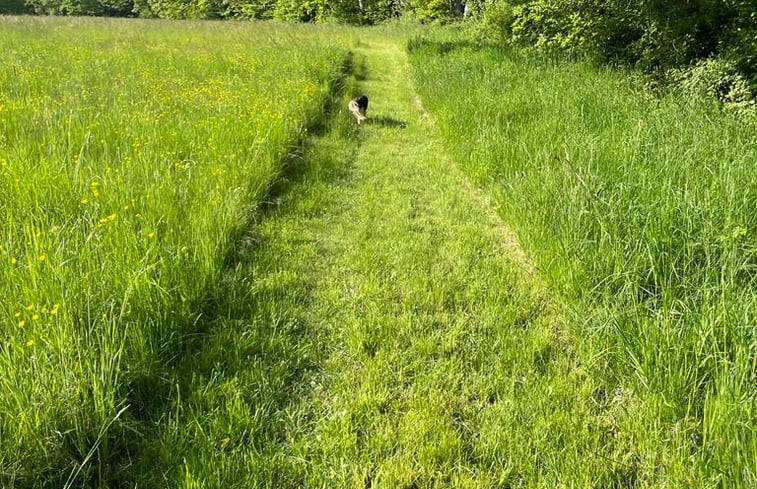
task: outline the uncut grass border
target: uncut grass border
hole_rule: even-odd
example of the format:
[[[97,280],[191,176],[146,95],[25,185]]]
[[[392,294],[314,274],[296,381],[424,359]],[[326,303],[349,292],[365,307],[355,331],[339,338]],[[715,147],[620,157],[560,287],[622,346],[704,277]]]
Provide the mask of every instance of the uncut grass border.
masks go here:
[[[346,87],[346,82],[353,69],[353,53],[347,49],[336,77],[330,80],[315,117],[304,121],[303,128],[289,144],[280,161],[279,169],[260,191],[249,193],[254,199],[247,203],[244,212],[245,219],[230,229],[226,249],[220,252],[218,258],[220,265],[216,274],[208,278],[206,285],[194,301],[182,308],[194,313],[168,316],[173,324],[167,338],[161,338],[161,349],[154,352],[150,372],[130,372],[128,354],[121,360],[127,363],[122,368],[122,384],[115,387],[117,403],[113,407],[117,414],[108,426],[99,433],[83,433],[74,431],[61,434],[60,449],[49,453],[44,466],[24,467],[11,478],[6,474],[0,474],[0,484],[4,487],[101,487],[120,487],[119,472],[129,466],[134,457],[157,429],[159,420],[164,416],[177,382],[186,384],[191,381],[192,372],[182,372],[182,357],[199,352],[202,342],[197,340],[207,334],[213,319],[218,313],[215,306],[224,272],[238,260],[238,249],[245,244],[254,229],[279,196],[287,191],[297,175],[302,173],[310,137],[324,134]],[[91,450],[80,460],[75,460],[76,448],[82,436],[88,441]],[[134,319],[139,321],[143,313],[139,312]],[[166,310],[171,308],[172,301],[165,305]]]
[[[245,290],[248,284],[236,284],[234,279],[227,280],[226,276],[233,276],[236,270],[254,264],[269,241],[258,231],[265,221],[288,211],[291,205],[299,199],[290,193],[312,179],[328,181],[345,177],[342,173],[313,174],[318,142],[334,131],[343,131],[345,126],[337,122],[343,115],[341,109],[354,88],[351,82],[363,70],[362,63],[356,65],[354,53],[348,52],[343,63],[341,75],[331,83],[319,117],[309,122],[303,136],[296,140],[283,160],[280,171],[267,188],[257,206],[248,213],[247,224],[241,228],[225,257],[219,279],[209,291],[202,318],[198,321],[196,330],[186,336],[176,362],[170,366],[173,382],[166,382],[166,395],[160,405],[154,406],[153,418],[147,421],[149,432],[144,431],[140,441],[129,448],[137,449],[134,457],[120,461],[123,473],[109,481],[109,487],[133,487],[157,483],[153,478],[159,474],[166,480],[171,480],[170,473],[184,468],[177,465],[167,465],[159,451],[166,449],[159,437],[176,429],[172,422],[182,423],[183,414],[172,420],[164,419],[168,408],[181,412],[192,409],[182,395],[174,394],[189,392],[198,388],[196,374],[201,378],[213,375],[216,367],[204,364],[201,357],[212,349],[208,342],[215,336],[223,336],[223,320],[247,320],[249,302],[255,303],[257,299],[251,298],[230,308],[222,295],[240,287]],[[305,388],[320,371],[318,357],[304,360],[304,365],[290,365],[293,375],[288,379],[284,397],[276,401],[276,409],[282,412],[304,399]],[[325,353],[327,349],[321,334],[305,326],[288,337],[293,345],[316,344]],[[357,151],[363,141],[358,130],[350,130],[348,137],[352,143],[351,152]],[[273,369],[280,358],[267,359],[263,355],[263,363]],[[158,464],[146,470],[138,464],[147,461]],[[256,444],[255,453],[264,457],[266,451]],[[238,375],[242,370],[232,371],[223,375]],[[263,251],[263,269],[267,259]],[[264,305],[262,313],[266,314]]]
[[[729,457],[720,440],[727,439],[730,446],[737,446],[741,429],[743,434],[750,428],[746,422],[738,428],[730,428],[737,423],[720,422],[728,417],[721,413],[748,412],[736,404],[739,394],[745,390],[736,384],[734,372],[738,361],[742,361],[745,353],[727,349],[732,348],[727,341],[721,341],[722,349],[711,353],[716,348],[710,347],[708,351],[702,345],[718,345],[716,341],[711,340],[720,329],[712,333],[702,328],[698,330],[693,328],[685,329],[681,326],[686,324],[681,320],[668,329],[654,328],[655,322],[643,315],[650,311],[653,305],[663,311],[665,306],[659,306],[664,292],[650,292],[648,287],[642,287],[637,299],[626,302],[623,309],[610,301],[612,296],[617,291],[619,296],[623,289],[617,290],[606,287],[606,278],[591,287],[580,288],[573,285],[580,282],[573,278],[568,281],[567,275],[561,276],[559,272],[570,269],[564,257],[545,259],[545,255],[540,249],[538,254],[534,255],[536,264],[545,271],[544,276],[566,304],[573,324],[570,329],[584,339],[585,348],[592,360],[590,364],[591,371],[601,373],[594,378],[601,379],[603,385],[593,395],[599,405],[612,405],[612,393],[615,388],[617,393],[626,393],[628,407],[622,430],[635,434],[644,432],[649,425],[659,426],[666,423],[678,431],[670,430],[661,437],[667,445],[657,451],[664,455],[657,457],[638,457],[633,460],[634,477],[647,473],[662,473],[664,478],[673,473],[680,478],[697,471],[702,485],[712,484],[712,480],[731,477],[730,483],[735,486],[738,480],[744,481],[749,480],[750,474],[748,465],[744,464],[740,467],[738,463],[722,463]],[[495,170],[468,162],[466,172],[483,189],[497,199],[502,200],[514,195],[519,198],[518,194],[506,186],[498,187],[498,180],[505,180]],[[668,371],[684,372],[684,367],[689,364],[696,365],[696,373],[702,379],[695,389],[688,391],[683,395],[672,395],[673,388],[668,389],[668,385],[685,385],[664,382]],[[716,318],[723,322],[706,322],[708,318],[704,316],[703,324],[726,324],[730,318],[746,317],[752,304],[748,302],[741,306],[735,301],[724,306],[713,301],[710,306],[701,306],[706,311],[726,311]],[[455,49],[455,42],[437,41],[427,38],[413,39],[416,47],[423,47],[424,41],[429,44],[429,49],[438,59],[442,59],[441,54]],[[651,368],[662,363],[654,364],[649,358],[656,360],[665,354],[673,356],[672,352],[678,353],[678,358],[690,359],[699,351],[705,351],[701,356],[705,359],[694,362],[671,361],[662,368]],[[687,344],[682,338],[683,332],[695,331],[703,337],[697,348],[684,349]],[[482,47],[504,53],[514,61],[521,61],[523,52],[517,50],[511,51],[500,47],[483,45]],[[545,56],[538,58],[539,63],[554,62],[567,63],[562,59]],[[643,356],[638,353],[643,345],[642,340],[655,347],[645,349],[651,354]],[[674,449],[683,462],[677,464],[678,458],[672,462],[659,462],[664,457],[674,458]],[[722,106],[715,107],[713,101],[705,101],[713,108],[701,110],[731,110]],[[436,109],[440,112],[454,113],[450,106],[443,105]],[[726,338],[735,344],[736,330],[726,333]],[[707,407],[713,413],[708,424],[703,413]],[[525,242],[530,251],[535,250],[534,245],[540,242],[534,237],[530,244]],[[697,308],[689,308],[686,318],[696,317]],[[745,278],[748,265],[746,258],[742,258],[744,268],[741,273]],[[755,445],[743,441],[743,452],[748,453],[748,447]],[[539,174],[531,167],[526,167],[523,173]],[[649,99],[659,104],[658,100],[655,93],[649,93]],[[737,228],[739,237],[747,233],[746,228]],[[647,382],[657,382],[651,388],[643,385],[640,389],[639,385]],[[646,446],[652,445],[648,440],[655,436],[650,434],[648,439],[641,438]],[[683,299],[676,299],[675,306],[686,305]],[[715,378],[719,371],[725,381],[718,382]],[[455,140],[449,147],[461,146],[460,140]],[[740,296],[733,294],[729,298],[746,298],[746,292]],[[639,362],[638,367],[631,364],[637,362],[636,358],[641,358],[646,364]],[[654,412],[656,417],[647,417],[646,412]],[[740,460],[743,455],[739,454],[730,460]],[[633,378],[634,373],[641,379],[638,383]],[[727,297],[726,292],[732,292],[725,288],[722,297]],[[651,381],[647,380],[647,372],[651,372]],[[484,139],[483,135],[476,143],[481,144]],[[598,192],[590,197],[596,201]],[[420,61],[416,60],[419,66],[425,56],[425,52]],[[460,46],[468,46],[468,42],[461,42]],[[667,309],[675,314],[676,310],[672,307]],[[658,304],[652,301],[659,295]],[[730,393],[727,389],[733,389],[737,394]],[[679,364],[684,366],[679,370],[675,370]],[[677,350],[666,345],[676,345]],[[748,222],[735,219],[736,223]],[[614,70],[602,69],[614,74]],[[743,314],[737,311],[743,306]],[[690,320],[688,324],[700,324]],[[629,325],[635,329],[623,329]],[[724,309],[715,309],[719,304]],[[676,437],[668,436],[671,431]],[[499,211],[506,217],[507,212]],[[670,97],[678,97],[673,92]],[[528,219],[520,219],[528,224]],[[743,470],[744,477],[738,473]],[[648,334],[636,334],[637,331]],[[632,77],[634,72],[627,72]],[[449,90],[454,94],[454,87]],[[458,83],[445,80],[451,84]],[[735,260],[726,264],[739,262]],[[686,284],[696,283],[692,280]],[[546,81],[551,78],[545,75]],[[736,112],[735,116],[743,116]],[[719,390],[726,394],[718,394]],[[524,228],[520,225],[514,228]],[[733,286],[733,281],[727,285]],[[656,433],[653,429],[649,433]],[[744,288],[749,286],[745,283]]]
[[[343,60],[338,76],[330,82],[324,99],[320,101],[321,109],[317,118],[305,122],[305,131],[290,144],[290,148],[282,158],[278,173],[269,182],[258,201],[250,204],[244,221],[232,231],[229,247],[221,255],[219,273],[209,284],[192,309],[198,311],[196,320],[179,329],[185,333],[167,350],[160,352],[160,364],[166,366],[165,370],[157,372],[150,378],[141,380],[147,385],[130,384],[126,399],[135,400],[134,394],[140,393],[143,409],[139,411],[139,437],[128,441],[121,451],[130,460],[131,447],[137,449],[151,438],[150,434],[158,428],[158,423],[171,399],[171,392],[177,383],[184,387],[191,382],[193,372],[180,368],[185,364],[181,359],[199,352],[204,342],[200,340],[210,332],[213,321],[219,313],[215,308],[224,271],[234,266],[239,260],[239,250],[248,246],[250,236],[258,225],[260,220],[275,203],[276,198],[286,192],[297,175],[303,173],[310,136],[323,134],[327,129],[327,121],[332,117],[345,86],[345,81],[353,69],[353,53],[349,50]],[[125,460],[120,460],[116,466],[125,466]]]

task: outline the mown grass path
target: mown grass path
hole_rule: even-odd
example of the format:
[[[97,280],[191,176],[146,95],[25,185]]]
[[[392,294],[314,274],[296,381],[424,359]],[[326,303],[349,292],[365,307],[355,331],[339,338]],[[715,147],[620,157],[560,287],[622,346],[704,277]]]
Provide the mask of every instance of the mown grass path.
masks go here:
[[[431,120],[422,109],[410,82],[410,66],[400,43],[373,37],[355,51],[365,61],[362,79],[352,89],[370,96],[369,123],[357,129],[343,107],[330,133],[316,138],[306,153],[306,164],[276,201],[230,267],[208,327],[183,370],[192,373],[178,392],[159,438],[143,455],[154,469],[137,477],[144,487],[170,480],[175,487],[557,487],[561,484],[583,487],[633,481],[639,476],[628,461],[608,462],[617,448],[612,440],[602,440],[590,401],[594,386],[583,373],[538,280],[532,276],[505,227],[444,153]],[[576,464],[584,464],[589,470],[575,473]]]
[[[326,320],[333,339],[311,445],[319,447],[308,479],[317,487],[407,487],[450,486],[488,487],[521,481],[536,470],[539,439],[551,433],[531,425],[536,404],[545,405],[540,396],[541,376],[563,375],[570,367],[570,354],[558,342],[558,329],[535,282],[521,272],[522,258],[502,225],[445,154],[431,121],[422,109],[410,81],[410,68],[401,45],[376,42],[357,51],[366,58],[366,77],[359,87],[371,100],[369,125],[362,127],[350,185],[333,194],[341,212],[332,216],[324,239],[332,241],[321,299],[332,316]],[[560,402],[556,402],[545,418],[562,417]]]

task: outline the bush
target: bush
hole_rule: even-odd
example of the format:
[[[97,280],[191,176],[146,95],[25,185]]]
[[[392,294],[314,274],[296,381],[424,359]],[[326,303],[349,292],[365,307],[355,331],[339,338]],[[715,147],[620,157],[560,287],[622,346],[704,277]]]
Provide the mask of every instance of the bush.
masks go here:
[[[630,56],[629,47],[641,37],[640,21],[638,13],[628,7],[625,3],[614,1],[588,0],[560,0],[556,1],[538,0],[522,4],[513,9],[511,33],[513,41],[519,44],[533,46],[542,49],[596,54],[608,59]]]
[[[0,15],[5,14],[19,14],[28,12],[28,9],[23,0],[0,0]]]
[[[505,0],[491,0],[484,4],[484,8],[479,27],[478,34],[498,44],[504,44],[509,42],[512,38],[513,33],[512,28],[515,16],[513,3]]]
[[[729,84],[737,91],[732,94],[720,93],[721,97],[740,98],[746,93],[757,91],[757,4],[750,0],[646,0],[635,2],[616,0],[537,0],[525,1],[491,0],[484,3],[480,32],[490,39],[500,43],[512,43],[544,50],[593,55],[604,61],[634,65],[661,79],[671,70],[693,70],[688,78],[698,79],[721,68],[721,74],[732,80]],[[719,59],[716,63],[704,60]]]
[[[687,95],[713,97],[725,102],[741,106],[752,105],[752,94],[746,78],[740,74],[735,64],[721,58],[709,58],[698,62],[690,68],[672,70],[670,75],[679,88]]]

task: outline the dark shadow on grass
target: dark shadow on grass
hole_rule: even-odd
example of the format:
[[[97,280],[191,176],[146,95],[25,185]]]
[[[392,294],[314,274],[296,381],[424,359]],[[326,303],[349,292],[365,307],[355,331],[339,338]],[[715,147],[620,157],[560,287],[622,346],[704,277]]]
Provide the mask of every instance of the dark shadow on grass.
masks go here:
[[[444,56],[458,50],[467,49],[477,50],[483,48],[497,48],[498,46],[492,43],[481,42],[464,39],[449,41],[440,41],[431,39],[424,37],[416,37],[409,40],[407,44],[407,51],[412,54],[415,51],[421,50],[426,51],[430,51],[440,56]]]
[[[358,60],[353,58],[352,72],[357,82],[358,81],[365,81],[368,77],[368,70],[364,56],[359,56]]]
[[[386,116],[376,116],[374,117],[369,117],[367,120],[368,124],[375,125],[382,127],[393,128],[400,128],[405,129],[409,124],[405,121]]]

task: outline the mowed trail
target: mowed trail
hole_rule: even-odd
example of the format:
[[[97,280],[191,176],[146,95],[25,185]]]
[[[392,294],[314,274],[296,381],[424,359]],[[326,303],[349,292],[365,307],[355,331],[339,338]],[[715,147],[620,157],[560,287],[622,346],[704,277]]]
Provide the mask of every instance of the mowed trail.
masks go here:
[[[513,237],[487,203],[446,156],[432,121],[422,108],[412,87],[410,67],[400,42],[371,41],[356,51],[365,58],[366,73],[358,88],[370,98],[369,123],[360,128],[359,146],[352,161],[351,178],[329,192],[335,209],[320,227],[326,252],[322,257],[324,266],[310,323],[322,324],[328,331],[329,352],[311,402],[314,407],[313,428],[303,442],[308,487],[495,487],[560,480],[560,475],[545,472],[569,468],[580,448],[561,445],[560,430],[575,430],[580,441],[583,406],[575,396],[583,379],[573,366],[574,360],[541,285]]]
[[[155,470],[140,486],[169,478],[173,487],[555,487],[561,483],[587,488],[596,481],[570,480],[571,467],[584,461],[596,438],[586,419],[592,415],[579,393],[592,393],[591,381],[582,372],[540,284],[495,213],[446,156],[433,124],[418,102],[403,45],[377,36],[362,43],[356,54],[366,62],[356,90],[369,96],[369,122],[355,131],[344,106],[334,130],[313,140],[303,168],[259,225],[237,263],[230,266],[226,288],[212,324],[185,370],[193,373],[156,445],[143,451]],[[217,358],[220,350],[226,359],[223,365],[203,363],[202,357]],[[242,296],[247,307],[234,306]],[[568,441],[560,434],[571,431]]]

